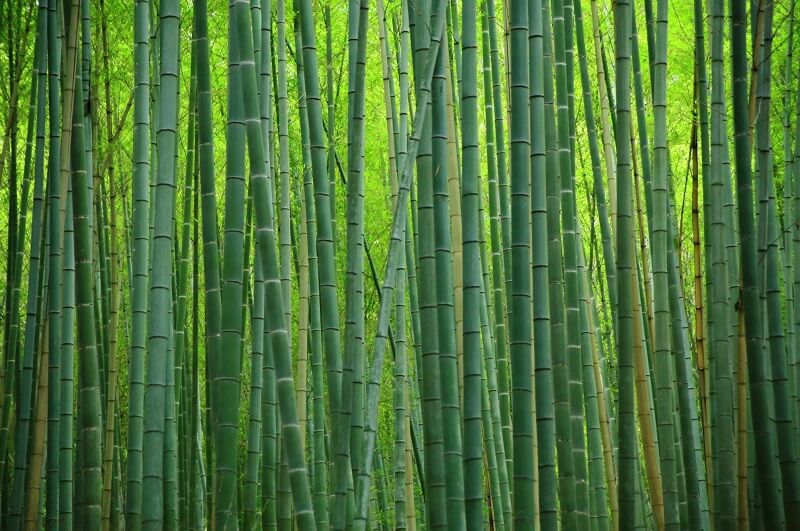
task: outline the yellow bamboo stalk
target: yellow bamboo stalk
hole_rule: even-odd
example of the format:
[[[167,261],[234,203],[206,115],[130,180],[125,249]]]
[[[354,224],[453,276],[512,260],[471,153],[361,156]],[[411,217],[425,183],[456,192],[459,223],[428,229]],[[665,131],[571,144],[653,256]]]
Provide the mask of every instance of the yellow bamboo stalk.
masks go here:
[[[616,471],[613,453],[613,446],[605,392],[606,387],[601,369],[597,334],[592,333],[591,338],[591,346],[594,378],[595,382],[599,420],[604,459],[603,459],[607,485],[613,530],[619,529],[619,509]],[[587,310],[590,330],[595,330],[594,316],[590,306]],[[593,296],[586,277],[583,280],[589,303],[591,303]]]
[[[38,519],[40,508],[42,471],[47,434],[47,416],[49,376],[49,319],[45,318],[43,325],[43,332],[40,339],[41,356],[39,361],[37,394],[31,447],[30,464],[26,471],[28,475],[28,481],[25,505],[25,531],[35,531],[38,527]]]
[[[738,308],[738,340],[737,344],[738,354],[737,394],[737,459],[738,499],[738,530],[743,531],[749,530],[747,470],[748,466],[747,443],[748,439],[747,424],[747,359],[745,325],[743,306],[739,303]]]
[[[458,158],[458,145],[455,110],[453,102],[452,83],[450,61],[445,61],[445,94],[448,136],[447,143],[448,177],[448,192],[449,196],[452,262],[454,290],[454,307],[456,338],[456,351],[459,380],[459,397],[463,403],[463,269],[462,230],[460,186]]]
[[[414,494],[414,481],[413,446],[411,432],[410,399],[409,396],[408,379],[407,377],[404,388],[405,416],[405,448],[404,457],[406,474],[405,475],[405,505],[406,527],[407,531],[416,531],[416,516]]]
[[[601,133],[609,192],[609,209],[611,228],[616,227],[617,207],[616,201],[617,195],[616,188],[616,159],[610,115],[610,103],[605,82],[604,68],[602,58],[602,41],[601,37],[597,1],[591,0],[591,10],[594,46],[599,95],[601,124]],[[613,228],[612,230],[612,241],[613,239]]]
[[[693,288],[695,311],[695,347],[700,399],[700,414],[702,426],[705,463],[707,470],[712,470],[711,458],[712,454],[711,439],[710,407],[708,391],[707,372],[707,363],[705,351],[705,326],[701,245],[699,211],[699,182],[697,139],[697,125],[695,121],[692,132],[692,228],[694,277]],[[711,499],[713,488],[712,475],[708,474],[707,483],[709,500]]]
[[[652,509],[657,528],[661,531],[665,528],[663,493],[660,478],[660,465],[656,443],[654,425],[652,398],[643,333],[644,325],[640,300],[639,285],[635,270],[632,273],[634,279],[632,295],[634,315],[633,331],[634,339],[634,362],[636,397],[637,410],[644,454],[647,481],[649,488]]]
[[[103,454],[103,482],[102,505],[103,531],[109,531],[110,527],[113,471],[114,440],[116,412],[118,371],[117,366],[117,340],[119,313],[119,299],[116,236],[116,213],[115,194],[112,190],[110,208],[110,252],[111,260],[110,275],[111,291],[109,332],[108,375],[107,396],[105,417],[106,421]]]
[[[298,350],[295,379],[296,387],[295,393],[302,446],[305,447],[307,415],[307,382],[308,360],[309,330],[309,309],[310,287],[308,234],[305,222],[299,224],[300,228],[299,241],[298,292]],[[306,220],[306,207],[305,202],[301,201],[301,219]]]
[[[388,54],[388,48],[384,7],[383,0],[376,0],[376,16],[378,24],[378,31],[380,46],[380,51],[382,74],[384,89],[384,98],[385,118],[387,130],[387,139],[390,181],[390,188],[392,196],[392,203],[394,207],[397,191],[397,167],[394,135],[393,110],[391,96],[391,83],[390,62]]]
[[[640,175],[637,169],[637,162],[635,140],[633,125],[631,125],[631,156],[633,165],[634,177],[634,194],[637,219],[639,230],[640,252],[642,267],[642,276],[644,287],[644,295],[647,324],[651,340],[655,337],[655,329],[651,272],[649,264],[649,259],[650,255],[647,237],[647,231],[641,202]]]

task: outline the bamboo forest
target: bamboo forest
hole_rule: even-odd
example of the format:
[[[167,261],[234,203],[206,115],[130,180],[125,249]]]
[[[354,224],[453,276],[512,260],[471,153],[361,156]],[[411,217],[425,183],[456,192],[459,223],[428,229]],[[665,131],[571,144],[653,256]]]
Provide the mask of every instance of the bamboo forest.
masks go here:
[[[800,529],[800,1],[796,0],[0,0],[0,530],[492,531],[771,530]]]

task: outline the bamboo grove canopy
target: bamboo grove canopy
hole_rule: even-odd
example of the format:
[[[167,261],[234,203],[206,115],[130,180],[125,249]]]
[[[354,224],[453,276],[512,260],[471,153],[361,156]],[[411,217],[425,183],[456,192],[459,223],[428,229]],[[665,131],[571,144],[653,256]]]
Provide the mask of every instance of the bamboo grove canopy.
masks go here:
[[[0,528],[4,530],[445,530],[778,530],[800,526],[800,67],[800,8],[791,0],[0,0],[0,235]]]

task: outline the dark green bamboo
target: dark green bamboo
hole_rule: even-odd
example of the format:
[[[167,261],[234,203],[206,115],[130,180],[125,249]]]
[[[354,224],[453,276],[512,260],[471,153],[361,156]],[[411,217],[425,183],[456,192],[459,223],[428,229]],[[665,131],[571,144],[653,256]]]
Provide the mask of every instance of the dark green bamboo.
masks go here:
[[[59,481],[60,455],[61,372],[62,290],[62,241],[64,237],[62,226],[62,207],[65,203],[67,197],[61,198],[67,189],[60,181],[60,115],[61,109],[59,96],[61,92],[60,67],[60,43],[58,39],[58,23],[54,6],[50,6],[42,1],[39,8],[47,10],[48,101],[50,129],[48,172],[49,202],[49,225],[50,245],[48,289],[48,332],[49,350],[47,458],[46,507],[46,524],[52,529],[58,528],[60,491]]]
[[[751,159],[747,102],[746,25],[745,6],[733,1],[731,5],[732,81],[735,157],[737,180],[737,202],[740,237],[739,247],[742,270],[742,298],[746,335],[747,360],[758,478],[761,500],[765,505],[763,512],[765,526],[777,528],[783,525],[783,508],[777,493],[777,479],[778,471],[772,450],[774,442],[774,430],[768,425],[769,413],[769,401],[763,345],[761,305],[759,299],[758,276],[752,184]],[[715,513],[721,502],[719,498],[714,496]]]
[[[792,432],[792,412],[789,398],[786,341],[783,323],[783,307],[787,293],[781,294],[779,267],[779,234],[772,164],[773,155],[770,137],[771,78],[773,18],[773,3],[765,5],[764,35],[755,89],[756,93],[757,116],[755,125],[756,171],[757,190],[759,207],[757,217],[760,271],[764,278],[759,283],[765,293],[761,296],[766,305],[766,326],[767,346],[770,356],[768,371],[771,377],[778,456],[781,474],[782,497],[786,522],[800,520],[799,472]]]
[[[133,246],[131,260],[133,267],[131,273],[131,321],[128,414],[128,430],[126,502],[125,508],[126,526],[133,531],[141,528],[143,414],[145,347],[147,334],[148,262],[149,175],[150,113],[149,37],[150,12],[148,0],[140,0],[136,2],[134,15],[136,86],[134,90],[134,167],[132,207],[133,217]]]
[[[633,352],[634,348],[633,287],[635,261],[634,252],[634,228],[632,202],[632,188],[629,132],[631,127],[630,104],[630,54],[631,6],[627,0],[618,0],[615,6],[616,88],[617,199],[618,212],[616,229],[617,285],[619,304],[617,325],[619,388],[618,408],[619,444],[619,493],[620,529],[625,530],[635,528],[635,491],[637,457],[634,400]]]
[[[511,506],[505,443],[500,400],[498,393],[498,352],[506,352],[505,296],[502,263],[502,244],[500,231],[499,198],[495,152],[494,119],[488,20],[487,10],[485,6],[482,15],[482,27],[483,33],[482,44],[483,78],[486,134],[487,168],[487,178],[488,184],[492,273],[491,283],[485,282],[484,290],[491,284],[492,290],[492,332],[491,336],[493,340],[492,361],[487,368],[487,383],[492,389],[489,398],[493,412],[497,416],[492,418],[494,427],[493,441],[497,455],[495,460],[499,478],[498,483],[502,483],[502,514],[504,523],[511,520],[512,511]],[[488,268],[488,259],[482,262],[483,268]],[[490,352],[485,352],[486,357]]]
[[[530,139],[528,101],[529,72],[525,66],[528,61],[528,6],[526,1],[518,0],[511,3],[511,93],[511,207],[512,237],[510,330],[512,390],[513,434],[514,453],[513,468],[514,484],[513,488],[514,518],[515,527],[523,528],[534,526],[534,491],[533,487],[534,465],[531,449],[534,443],[531,342],[530,269]]]
[[[462,32],[461,71],[463,79],[461,97],[462,139],[462,180],[463,266],[464,292],[463,296],[464,394],[464,434],[463,445],[465,504],[467,529],[480,529],[482,525],[483,482],[481,440],[481,340],[480,324],[481,280],[480,231],[478,210],[480,183],[480,159],[478,133],[477,92],[477,12],[475,0],[467,0],[462,7]]]
[[[420,394],[423,404],[422,412],[423,432],[425,442],[426,522],[431,529],[443,529],[447,526],[446,491],[440,365],[438,353],[439,347],[438,323],[436,305],[436,272],[434,236],[432,143],[431,139],[432,119],[423,122],[420,146],[416,157],[417,169],[417,219],[414,226],[418,231],[417,250],[419,306],[422,356]],[[433,53],[428,25],[431,18],[431,6],[418,5],[410,7],[411,31],[415,65],[423,63],[428,55]],[[431,88],[419,82],[423,73],[415,67],[417,105],[416,114],[432,111],[430,104],[431,94],[423,94],[423,90]],[[437,63],[440,55],[437,47],[433,62]],[[425,96],[429,98],[424,101],[426,108],[423,112],[421,100]],[[445,3],[439,0],[437,5]]]
[[[724,10],[724,2],[718,1],[712,5],[712,20],[711,81],[712,87],[711,110],[711,162],[709,174],[709,224],[710,232],[708,236],[711,271],[708,275],[711,283],[708,293],[709,303],[708,325],[710,344],[711,372],[713,379],[708,386],[715,396],[711,401],[712,429],[714,504],[715,526],[733,525],[737,514],[731,508],[735,506],[736,487],[734,472],[735,468],[734,429],[732,394],[730,345],[728,331],[730,326],[728,307],[727,280],[729,273],[724,256],[722,198],[724,183],[723,165],[725,134],[722,122],[724,112],[723,49],[722,27]]]
[[[243,287],[245,215],[245,114],[241,92],[241,64],[243,59],[234,30],[235,2],[228,2],[228,87],[226,141],[226,166],[223,256],[221,272],[222,289],[221,348],[218,358],[212,360],[216,372],[211,380],[212,416],[217,419],[213,427],[215,456],[214,465],[215,526],[220,529],[233,525],[237,518],[238,508],[237,478],[239,438],[239,397],[243,332],[241,314]]]
[[[9,500],[8,526],[16,530],[22,523],[27,468],[30,450],[29,441],[31,419],[33,415],[36,384],[34,357],[38,358],[41,354],[39,343],[39,329],[37,325],[42,318],[43,305],[45,265],[47,261],[43,256],[46,237],[44,227],[49,215],[45,210],[45,170],[44,165],[46,112],[45,105],[46,98],[45,85],[47,73],[46,36],[46,11],[38,8],[34,61],[34,77],[36,100],[35,140],[33,173],[34,177],[33,208],[29,260],[29,272],[22,356],[15,362],[19,368],[18,388],[14,389],[13,380],[6,383],[10,391],[15,390],[16,417],[9,428],[9,437],[13,432],[13,482],[7,492]],[[11,401],[6,398],[7,412],[11,412]],[[3,444],[8,444],[8,439],[4,438]],[[0,473],[6,470],[4,465]],[[24,223],[20,226],[24,231]],[[19,240],[24,243],[24,237]]]
[[[91,228],[89,224],[90,201],[89,188],[89,177],[86,167],[86,130],[84,122],[84,104],[81,91],[75,90],[71,158],[71,173],[76,275],[75,282],[78,358],[80,379],[78,385],[78,457],[81,487],[78,491],[78,521],[82,524],[98,529],[101,524],[101,419],[100,374],[98,363],[94,314],[92,244]],[[79,73],[76,77],[76,88],[82,79]]]

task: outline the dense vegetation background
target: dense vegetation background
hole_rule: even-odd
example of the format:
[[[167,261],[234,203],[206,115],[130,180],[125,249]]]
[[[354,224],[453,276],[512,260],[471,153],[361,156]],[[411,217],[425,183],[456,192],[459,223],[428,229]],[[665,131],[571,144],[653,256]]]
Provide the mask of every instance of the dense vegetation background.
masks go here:
[[[0,0],[0,111],[3,133],[0,161],[0,294],[0,529],[581,529],[791,529],[800,521],[800,96],[795,0],[643,0],[318,0]]]

